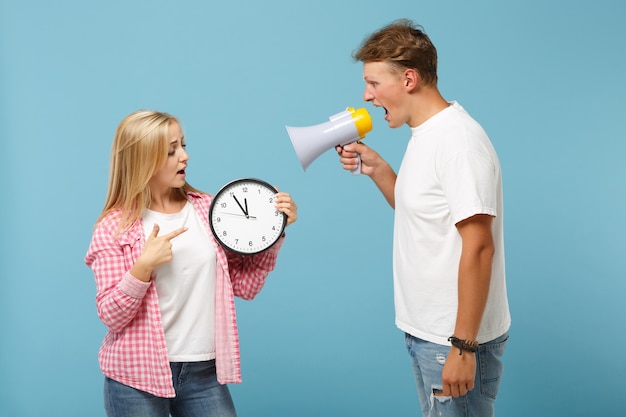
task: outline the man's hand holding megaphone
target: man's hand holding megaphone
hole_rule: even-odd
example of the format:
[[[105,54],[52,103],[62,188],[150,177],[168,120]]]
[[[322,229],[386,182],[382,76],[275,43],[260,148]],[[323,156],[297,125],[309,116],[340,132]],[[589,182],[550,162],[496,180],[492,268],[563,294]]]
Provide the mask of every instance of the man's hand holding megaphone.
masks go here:
[[[345,170],[352,170],[360,164],[360,172],[370,177],[377,185],[391,207],[395,209],[395,198],[394,194],[396,175],[394,171],[388,163],[375,151],[366,145],[357,141],[357,142],[335,147],[341,162]]]
[[[344,169],[352,171],[356,169],[360,163],[360,172],[371,177],[375,175],[376,170],[378,166],[383,165],[388,166],[387,162],[375,151],[363,143],[358,141],[342,146],[336,146],[336,150],[339,156]]]

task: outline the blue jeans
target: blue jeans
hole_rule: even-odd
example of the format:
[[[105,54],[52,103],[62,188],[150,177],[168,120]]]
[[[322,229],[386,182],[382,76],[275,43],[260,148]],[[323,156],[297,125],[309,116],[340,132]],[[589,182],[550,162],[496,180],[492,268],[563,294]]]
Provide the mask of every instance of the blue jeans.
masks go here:
[[[221,385],[217,380],[215,365],[215,360],[199,362],[170,363],[173,376],[173,381],[176,394],[176,398],[168,398],[158,397],[148,393],[122,384],[109,378],[105,378],[104,391],[104,399],[105,409],[108,417],[166,417],[170,415],[174,417],[236,417],[234,405],[227,385]]]
[[[411,358],[423,417],[441,416],[450,417],[494,417],[494,404],[498,390],[503,370],[502,359],[508,337],[508,332],[502,336],[479,346],[476,356],[476,366],[475,387],[464,396],[456,398],[445,396],[434,396],[433,389],[442,389],[442,372],[445,361],[450,350],[449,346],[439,345],[405,334],[405,343]]]

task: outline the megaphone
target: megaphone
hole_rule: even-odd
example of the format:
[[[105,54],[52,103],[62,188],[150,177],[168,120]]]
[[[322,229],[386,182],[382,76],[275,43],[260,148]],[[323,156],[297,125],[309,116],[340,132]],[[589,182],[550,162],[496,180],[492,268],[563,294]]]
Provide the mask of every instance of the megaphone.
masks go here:
[[[372,121],[370,116],[365,108],[356,109],[349,107],[346,110],[329,117],[329,121],[316,125],[304,127],[298,127],[286,126],[287,131],[297,155],[304,170],[319,156],[326,151],[337,146],[343,146],[347,144],[355,142],[365,137],[366,133],[372,129]],[[358,167],[351,171],[354,176],[360,174],[361,168],[361,162],[359,156]]]

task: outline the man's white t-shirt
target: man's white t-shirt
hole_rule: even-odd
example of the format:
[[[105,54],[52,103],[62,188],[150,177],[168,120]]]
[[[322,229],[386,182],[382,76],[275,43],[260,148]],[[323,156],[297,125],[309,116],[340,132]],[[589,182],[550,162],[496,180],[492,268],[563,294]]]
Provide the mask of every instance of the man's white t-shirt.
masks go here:
[[[458,302],[458,274],[461,249],[461,238],[455,224],[476,214],[485,214],[493,216],[492,230],[495,248],[489,296],[477,339],[480,344],[494,339],[505,333],[510,328],[510,316],[506,291],[503,228],[503,204],[501,171],[497,155],[488,137],[480,125],[455,101],[449,106],[419,126],[414,128],[398,173],[395,188],[395,211],[393,256],[396,323],[400,329],[416,337],[438,344],[449,345],[448,338],[454,332]]]

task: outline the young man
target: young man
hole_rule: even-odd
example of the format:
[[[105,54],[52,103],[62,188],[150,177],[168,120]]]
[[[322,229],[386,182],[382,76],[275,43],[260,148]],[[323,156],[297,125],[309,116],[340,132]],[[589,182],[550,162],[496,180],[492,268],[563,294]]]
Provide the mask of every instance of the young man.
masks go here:
[[[361,171],[373,180],[395,212],[393,257],[396,324],[405,334],[406,345],[412,359],[423,416],[494,416],[493,405],[498,389],[502,368],[501,360],[510,327],[510,317],[506,292],[504,255],[502,183],[498,157],[486,133],[457,102],[444,100],[437,87],[437,51],[422,28],[407,20],[399,20],[372,34],[353,55],[356,60],[363,62],[363,74],[366,85],[363,99],[385,109],[385,120],[392,129],[408,124],[412,134],[397,174],[379,154],[364,144],[358,143],[337,148],[343,167],[348,170],[356,169],[359,155],[362,164]]]

